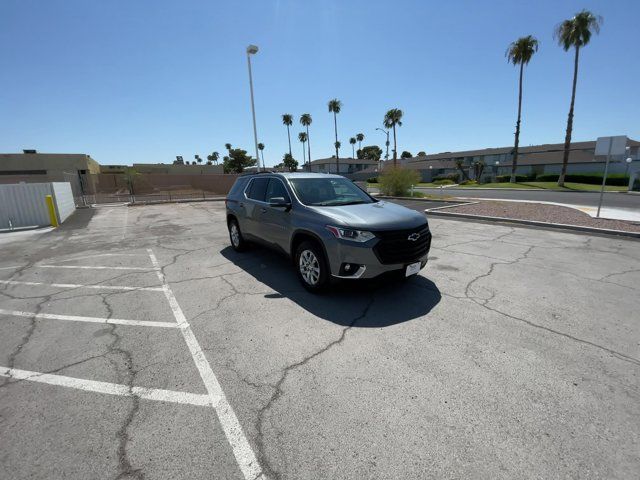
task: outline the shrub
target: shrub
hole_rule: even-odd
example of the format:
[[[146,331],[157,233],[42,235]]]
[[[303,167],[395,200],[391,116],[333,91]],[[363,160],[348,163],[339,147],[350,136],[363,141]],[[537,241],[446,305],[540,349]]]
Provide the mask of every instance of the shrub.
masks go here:
[[[444,178],[446,179],[442,179],[434,180],[432,183],[435,185],[451,185],[455,184],[455,182],[449,179],[448,179]]]
[[[516,182],[522,182],[533,181],[536,177],[532,175],[516,175]],[[506,175],[498,175],[496,178],[498,183],[506,183],[510,182],[511,176],[510,174]]]
[[[602,184],[603,174],[595,173],[585,173],[583,174],[567,174],[565,177],[565,182],[592,184],[598,185]],[[622,174],[608,174],[606,184],[612,186],[626,186],[629,182],[629,177]],[[543,174],[536,177],[536,181],[547,182],[557,182],[560,174]]]
[[[388,167],[383,171],[382,175],[378,177],[378,181],[381,193],[385,195],[396,196],[404,196],[408,195],[411,186],[419,183],[421,178],[419,172],[415,170],[398,167]]]
[[[479,183],[475,180],[466,180],[462,182],[461,181],[460,185],[476,185]]]
[[[378,177],[371,177],[367,179],[367,183],[378,183]]]
[[[448,173],[450,174],[445,174],[434,176],[432,180],[435,184],[435,181],[442,180],[451,180],[453,184],[454,183],[458,183],[460,177],[460,173]]]

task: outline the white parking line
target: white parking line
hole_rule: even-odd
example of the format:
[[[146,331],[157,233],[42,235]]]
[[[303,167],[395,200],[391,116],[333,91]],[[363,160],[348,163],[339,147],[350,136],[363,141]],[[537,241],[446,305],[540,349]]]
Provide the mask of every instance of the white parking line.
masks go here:
[[[112,266],[96,266],[74,265],[36,265],[37,267],[42,268],[51,268],[74,269],[94,269],[117,270],[129,270],[146,271],[150,271],[155,270],[150,268],[142,267],[134,267]]]
[[[229,443],[232,449],[238,465],[246,480],[267,480],[255,455],[230,404],[227,400],[222,388],[196,338],[161,269],[155,255],[151,249],[147,249],[150,258],[158,277],[164,288],[164,292],[185,340],[207,390],[211,397],[211,401]]]
[[[126,286],[104,285],[93,285],[73,284],[51,283],[19,281],[5,280],[0,280],[0,284],[36,286],[49,286],[59,288],[80,288],[113,290],[134,291],[156,291],[160,292],[163,291],[163,287],[138,287]]]
[[[4,267],[0,267],[0,270],[11,269],[17,269],[22,267],[20,266],[2,266]]]
[[[42,373],[38,372],[0,367],[0,376],[16,379],[36,382],[93,392],[128,397],[136,396],[143,399],[157,401],[200,406],[211,406],[213,401],[210,395],[141,387],[134,386],[130,388],[126,385],[75,378],[66,376]]]
[[[59,260],[60,262],[77,261],[77,260],[90,259],[101,257],[114,257],[119,256],[117,257],[124,256],[124,257],[131,256],[131,257],[144,256],[146,259],[146,254],[141,253],[135,254],[137,253],[103,253],[99,254],[85,255],[82,256],[74,257],[62,260]]]
[[[80,316],[52,314],[48,313],[38,313],[22,311],[16,311],[0,309],[0,315],[14,316],[41,319],[59,320],[68,321],[109,324],[150,327],[167,328],[181,328],[178,324],[171,322],[145,321],[111,318],[107,318]]]

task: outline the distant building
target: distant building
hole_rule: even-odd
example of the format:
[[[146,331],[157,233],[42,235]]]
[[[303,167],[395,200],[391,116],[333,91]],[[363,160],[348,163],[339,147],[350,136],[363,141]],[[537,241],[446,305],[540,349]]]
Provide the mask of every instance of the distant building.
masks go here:
[[[67,181],[71,182],[75,195],[83,193],[92,183],[91,175],[100,173],[100,165],[87,154],[63,154],[39,153],[35,150],[24,150],[23,153],[16,153],[0,154],[0,184],[26,182],[31,183]]]
[[[353,174],[366,171],[369,172],[375,172],[378,166],[379,162],[375,160],[348,158],[338,158],[339,174]],[[336,157],[314,160],[310,162],[312,172],[327,173],[337,173]]]
[[[217,165],[198,164],[194,165],[170,164],[156,163],[158,164],[148,164],[134,163],[133,168],[139,173],[170,174],[223,174],[223,164]]]
[[[462,161],[462,167],[473,179],[473,162],[481,161],[485,163],[484,176],[510,174],[513,156],[513,146],[505,147],[441,153],[398,160],[398,163],[406,167],[420,171],[423,181],[430,181],[436,176],[459,172],[455,162]],[[518,147],[517,174],[526,175],[559,174],[561,170],[563,161],[564,143]],[[568,167],[567,173],[600,173],[604,171],[605,157],[595,157],[596,140],[592,141],[576,142],[571,143]],[[613,158],[609,169],[609,173],[626,173],[628,166],[623,158]],[[629,139],[627,144],[631,158],[636,162],[640,160],[640,142]],[[385,165],[393,164],[389,160]]]

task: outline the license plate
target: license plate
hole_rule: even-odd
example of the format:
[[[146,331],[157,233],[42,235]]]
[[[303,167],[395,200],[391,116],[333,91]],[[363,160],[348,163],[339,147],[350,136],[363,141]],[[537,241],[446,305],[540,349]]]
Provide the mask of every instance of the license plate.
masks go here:
[[[421,262],[417,262],[411,264],[406,267],[405,276],[407,277],[416,274],[420,271],[421,266]]]

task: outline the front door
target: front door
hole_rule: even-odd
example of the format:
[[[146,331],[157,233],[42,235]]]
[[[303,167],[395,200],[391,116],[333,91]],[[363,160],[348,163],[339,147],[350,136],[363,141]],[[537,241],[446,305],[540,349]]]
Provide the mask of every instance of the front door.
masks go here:
[[[283,207],[270,207],[268,204],[270,199],[279,197],[284,198],[287,203],[291,203],[290,195],[282,180],[278,178],[271,178],[267,187],[265,198],[267,204],[261,209],[260,224],[261,231],[264,232],[264,238],[269,242],[279,247],[288,253],[289,245],[289,239],[291,212]]]

